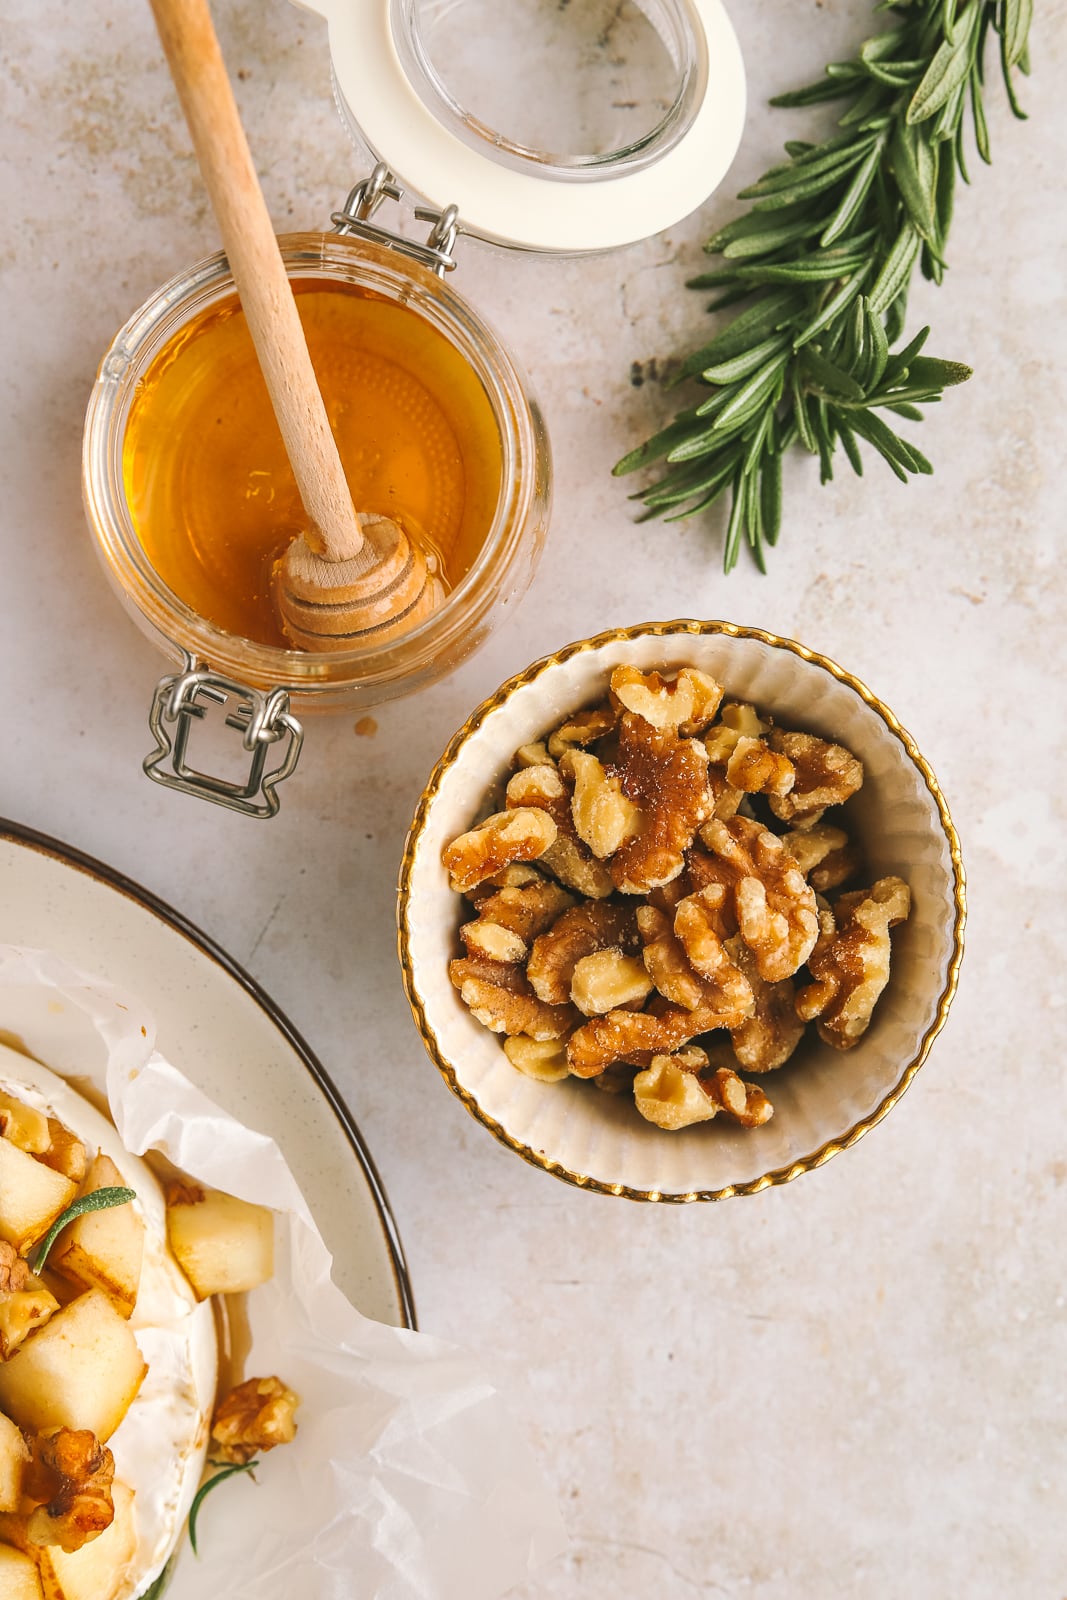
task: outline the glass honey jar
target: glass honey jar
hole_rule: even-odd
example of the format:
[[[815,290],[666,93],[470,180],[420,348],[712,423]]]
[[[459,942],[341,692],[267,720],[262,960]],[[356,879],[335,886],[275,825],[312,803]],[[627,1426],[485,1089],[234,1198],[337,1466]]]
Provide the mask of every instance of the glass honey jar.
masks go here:
[[[374,156],[395,145],[406,164],[402,186],[381,158],[333,219],[335,232],[292,234],[279,241],[355,503],[363,511],[393,517],[426,552],[446,594],[438,608],[399,637],[320,652],[291,648],[272,610],[270,571],[301,523],[299,503],[224,255],[214,255],[165,285],[121,328],[101,365],[88,407],[83,452],[83,493],[89,524],[107,575],[132,617],[177,666],[158,684],[149,719],[157,746],[143,765],[155,780],[258,817],[278,809],[277,787],[296,763],[308,710],[365,708],[429,684],[473,652],[529,584],[542,546],[551,502],[550,449],[541,413],[513,356],[481,316],[445,282],[460,232],[523,249],[577,251],[606,248],[654,232],[692,209],[724,172],[738,142],[744,102],[740,56],[719,0],[654,0],[641,0],[667,52],[673,90],[648,136],[586,159],[539,150],[493,129],[467,109],[440,74],[441,42],[427,28],[440,9],[412,0],[317,0],[313,8],[327,16],[338,103],[352,130]],[[243,745],[242,769],[232,778],[204,768],[195,730],[213,704]],[[393,229],[388,206],[403,203],[406,190],[429,199],[414,212],[431,230],[423,241]]]

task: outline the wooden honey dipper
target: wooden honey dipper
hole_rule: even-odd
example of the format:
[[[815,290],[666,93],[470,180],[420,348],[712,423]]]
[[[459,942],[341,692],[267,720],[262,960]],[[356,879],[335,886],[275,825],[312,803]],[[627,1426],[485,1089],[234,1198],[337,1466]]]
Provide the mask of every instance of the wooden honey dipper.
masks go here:
[[[289,280],[251,156],[206,0],[150,0],[163,47],[185,116],[230,267],[309,525],[306,532],[291,544],[275,570],[275,596],[287,636],[299,647],[322,651],[387,640],[410,629],[441,602],[443,586],[428,574],[425,556],[390,519],[356,512],[321,396]]]

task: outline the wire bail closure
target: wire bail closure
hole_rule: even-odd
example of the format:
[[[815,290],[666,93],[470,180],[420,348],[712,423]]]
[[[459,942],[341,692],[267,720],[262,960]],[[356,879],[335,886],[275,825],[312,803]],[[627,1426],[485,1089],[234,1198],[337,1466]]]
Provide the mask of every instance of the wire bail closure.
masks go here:
[[[303,739],[302,725],[289,713],[289,694],[280,687],[264,693],[212,672],[186,653],[183,671],[159,680],[148,719],[158,747],[142,762],[145,775],[164,786],[217,803],[245,815],[269,819],[279,811],[277,785],[292,773],[297,763]],[[251,757],[245,781],[230,780],[198,769],[187,758],[193,724],[205,717],[208,703],[223,706],[234,702],[224,720],[226,726],[241,734],[243,748]],[[268,769],[268,755],[274,745],[281,745],[281,759]]]
[[[425,243],[409,239],[370,220],[386,199],[399,203],[404,199],[404,192],[384,162],[378,162],[369,177],[361,180],[350,192],[342,210],[331,215],[335,231],[344,236],[357,236],[395,250],[427,267],[440,279],[457,266],[453,253],[456,239],[463,232],[456,205],[449,205],[442,211],[420,206],[414,207],[414,217],[433,224]]]

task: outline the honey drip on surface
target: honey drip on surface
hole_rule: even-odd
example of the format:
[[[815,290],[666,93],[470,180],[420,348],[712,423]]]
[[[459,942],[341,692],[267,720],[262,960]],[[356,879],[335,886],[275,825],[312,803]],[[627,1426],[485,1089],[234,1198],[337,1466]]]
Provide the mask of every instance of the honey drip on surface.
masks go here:
[[[215,1324],[218,1359],[215,1401],[217,1406],[236,1387],[246,1380],[248,1359],[252,1344],[252,1333],[248,1305],[248,1293],[214,1294],[211,1301]]]
[[[124,488],[135,530],[149,560],[163,582],[200,616],[236,635],[267,645],[287,646],[271,594],[272,569],[306,520],[239,302],[233,295],[197,314],[163,347],[136,388],[123,445]],[[499,432],[487,395],[463,356],[416,312],[357,286],[305,280],[293,284],[315,371],[357,510],[395,519],[426,553],[449,589],[456,585],[473,563],[493,520],[501,485],[502,455]]]

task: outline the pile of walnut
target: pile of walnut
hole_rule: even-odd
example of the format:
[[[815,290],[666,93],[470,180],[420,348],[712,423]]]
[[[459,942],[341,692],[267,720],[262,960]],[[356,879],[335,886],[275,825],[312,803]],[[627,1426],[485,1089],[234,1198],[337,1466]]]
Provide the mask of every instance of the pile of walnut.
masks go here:
[[[0,1597],[27,1600],[106,1600],[125,1591],[125,1575],[138,1543],[134,1509],[136,1485],[120,1482],[109,1441],[135,1400],[148,1370],[130,1322],[138,1301],[144,1244],[144,1221],[131,1202],[82,1214],[61,1230],[38,1275],[28,1259],[77,1197],[101,1188],[124,1187],[121,1173],[105,1153],[94,1155],[62,1122],[4,1092],[0,1092]],[[182,1182],[167,1191],[167,1239],[198,1300],[215,1293],[251,1289],[273,1273],[273,1218],[269,1210]],[[274,1379],[248,1380],[218,1406],[212,1431],[219,1455],[237,1462],[294,1437],[297,1397]]]
[[[610,1090],[632,1092],[641,1115],[670,1131],[724,1114],[746,1128],[761,1125],[773,1114],[764,1090],[740,1077],[782,1067],[813,1020],[825,1043],[847,1050],[862,1036],[889,975],[891,927],[909,915],[910,891],[898,877],[830,898],[857,874],[861,861],[847,834],[823,816],[861,788],[863,766],[847,749],[811,735],[777,728],[747,703],[723,703],[723,689],[705,674],[685,667],[672,679],[619,665],[605,702],[574,714],[544,740],[518,749],[503,808],[452,842],[442,854],[452,887],[472,901],[478,915],[459,929],[467,953],[449,964],[452,982],[478,1022],[507,1037],[503,1047],[516,1069],[545,1082],[577,1075]]]

